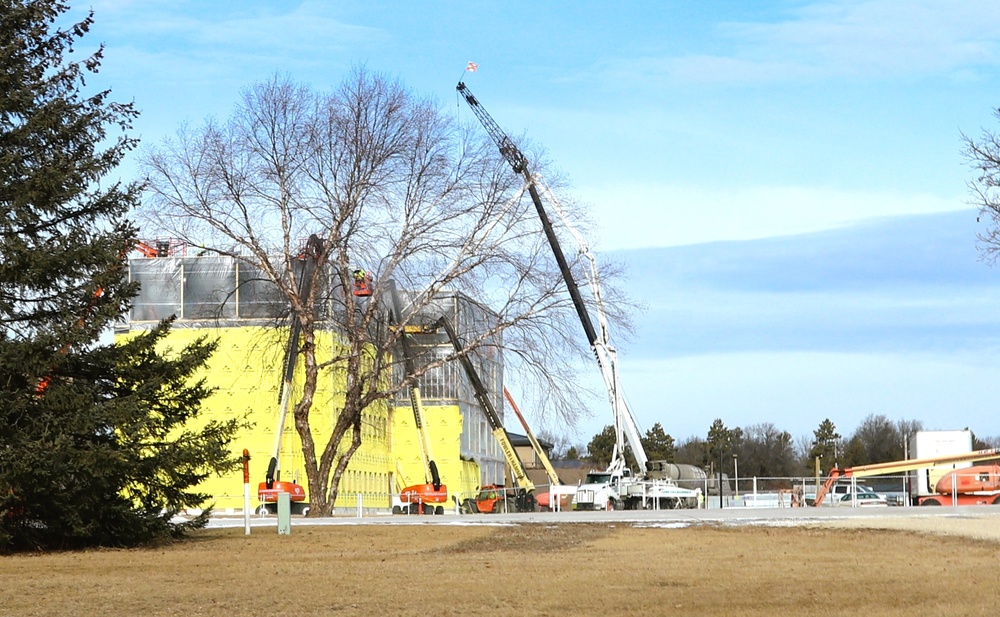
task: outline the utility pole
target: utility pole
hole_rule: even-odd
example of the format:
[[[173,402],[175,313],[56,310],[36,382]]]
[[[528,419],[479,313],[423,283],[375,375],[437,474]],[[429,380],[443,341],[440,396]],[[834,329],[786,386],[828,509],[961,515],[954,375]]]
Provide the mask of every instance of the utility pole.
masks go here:
[[[719,489],[720,509],[724,509],[723,496],[723,454],[721,446],[719,449],[719,469],[718,474],[719,480],[718,485]]]

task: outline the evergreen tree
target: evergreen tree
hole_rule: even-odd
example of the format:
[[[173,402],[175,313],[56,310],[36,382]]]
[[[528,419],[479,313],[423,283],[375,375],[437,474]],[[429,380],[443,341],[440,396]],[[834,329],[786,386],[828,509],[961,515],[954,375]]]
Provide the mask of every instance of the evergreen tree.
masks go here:
[[[721,419],[715,419],[709,429],[706,441],[708,460],[709,465],[722,465],[724,472],[731,472],[736,464],[732,462],[732,454],[738,451],[743,439],[743,432],[741,428],[728,429]]]
[[[606,425],[601,433],[594,436],[588,445],[588,457],[593,464],[598,467],[606,467],[610,464],[613,453],[616,440],[614,425]],[[625,461],[627,466],[633,469],[638,468],[630,446],[625,444]]]
[[[108,90],[85,95],[85,77],[99,69],[103,49],[74,62],[66,58],[92,25],[92,14],[64,31],[53,24],[68,8],[54,0],[0,0],[0,203],[5,214],[0,221],[0,491],[0,550],[139,544],[205,524],[204,515],[187,524],[170,521],[179,509],[200,506],[207,498],[191,489],[209,473],[228,467],[235,459],[227,450],[235,424],[203,423],[197,431],[184,428],[209,392],[195,377],[215,346],[202,340],[179,352],[159,354],[156,350],[169,328],[167,323],[120,346],[101,344],[100,337],[126,309],[137,288],[129,284],[124,260],[137,232],[126,215],[138,202],[141,187],[135,183],[101,183],[137,142],[127,134],[137,113],[132,105],[110,101]]]
[[[594,436],[588,444],[587,448],[589,460],[596,466],[601,467],[605,467],[610,464],[615,442],[615,434],[613,425],[606,425],[602,431]]]
[[[842,452],[840,448],[841,436],[837,431],[835,424],[827,417],[820,424],[817,429],[813,431],[814,436],[806,463],[807,473],[813,472],[815,468],[815,459],[819,457],[821,469],[826,473],[839,464],[838,457]]]
[[[641,438],[641,442],[649,460],[662,460],[673,463],[676,454],[675,441],[673,437],[665,432],[661,424],[657,422],[647,431],[645,436]]]

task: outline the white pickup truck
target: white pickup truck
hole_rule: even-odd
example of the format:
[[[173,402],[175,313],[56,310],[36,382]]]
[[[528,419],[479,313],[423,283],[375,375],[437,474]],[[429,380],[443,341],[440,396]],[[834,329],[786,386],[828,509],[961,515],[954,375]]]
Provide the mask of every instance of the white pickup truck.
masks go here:
[[[825,507],[851,507],[887,506],[888,502],[884,496],[880,495],[869,487],[861,484],[856,484],[856,494],[852,489],[852,484],[848,482],[840,482],[832,486],[821,505]],[[804,496],[805,503],[809,506],[814,505],[815,493],[809,493]]]

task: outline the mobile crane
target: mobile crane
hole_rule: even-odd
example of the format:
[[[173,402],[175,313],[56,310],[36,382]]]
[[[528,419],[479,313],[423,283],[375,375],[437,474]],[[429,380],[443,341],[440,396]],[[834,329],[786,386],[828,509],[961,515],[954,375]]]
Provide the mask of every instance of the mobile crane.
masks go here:
[[[545,234],[599,367],[612,408],[616,438],[611,461],[605,472],[587,477],[594,482],[584,482],[574,499],[576,509],[602,509],[612,507],[655,507],[661,504],[677,505],[693,503],[697,493],[680,487],[664,478],[654,478],[646,474],[653,469],[644,450],[634,417],[621,391],[618,375],[616,351],[611,343],[596,262],[583,237],[570,222],[552,193],[530,170],[527,158],[496,123],[462,81],[456,88],[497,146],[501,154],[515,173],[522,176]],[[545,192],[564,225],[580,245],[579,252],[589,261],[588,282],[598,315],[600,332],[595,327],[541,199],[540,190]],[[626,439],[640,468],[640,477],[634,477],[626,467],[625,452]]]
[[[503,487],[494,485],[483,487],[476,499],[469,498],[462,502],[462,508],[468,513],[502,512],[513,509],[519,512],[527,512],[536,510],[534,492],[536,487],[528,477],[522,461],[515,450],[483,383],[449,319],[442,315],[434,325],[435,329],[442,328],[451,342],[459,360],[473,388],[474,395],[481,406],[489,424],[493,435],[498,442],[512,475],[515,486],[511,500],[509,491]]]
[[[936,466],[983,461],[1000,458],[1000,449],[992,448],[971,452],[916,459],[870,464],[841,469],[833,468],[825,483],[817,490],[813,506],[821,506],[825,497],[836,483],[844,479],[903,473]],[[968,468],[957,469],[945,475],[936,486],[936,495],[916,497],[914,505],[940,505],[947,502],[954,493],[958,505],[974,505],[980,503],[1000,503],[1000,492],[986,496],[976,493],[993,490],[1000,490],[1000,482],[994,489],[986,488],[996,480],[996,476],[991,480],[989,472],[990,466],[980,466]]]
[[[424,471],[424,483],[405,487],[400,494],[400,500],[409,506],[405,509],[410,513],[443,514],[443,505],[447,500],[447,486],[441,482],[437,466],[431,455],[431,449],[423,422],[423,409],[419,384],[415,381],[409,388],[410,401],[418,436],[419,447]],[[398,330],[400,343],[407,377],[412,376],[416,371],[409,339],[402,315],[402,305],[394,280],[388,280],[388,287],[392,304],[391,321]],[[397,506],[393,509],[402,511],[402,507]]]

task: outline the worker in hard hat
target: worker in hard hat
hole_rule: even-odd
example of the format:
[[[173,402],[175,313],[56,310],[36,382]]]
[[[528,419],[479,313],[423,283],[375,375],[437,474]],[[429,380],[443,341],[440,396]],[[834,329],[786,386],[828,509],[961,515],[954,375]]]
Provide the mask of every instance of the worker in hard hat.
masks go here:
[[[364,269],[357,269],[353,272],[354,284],[353,296],[371,296],[371,288],[370,286],[371,278]]]

